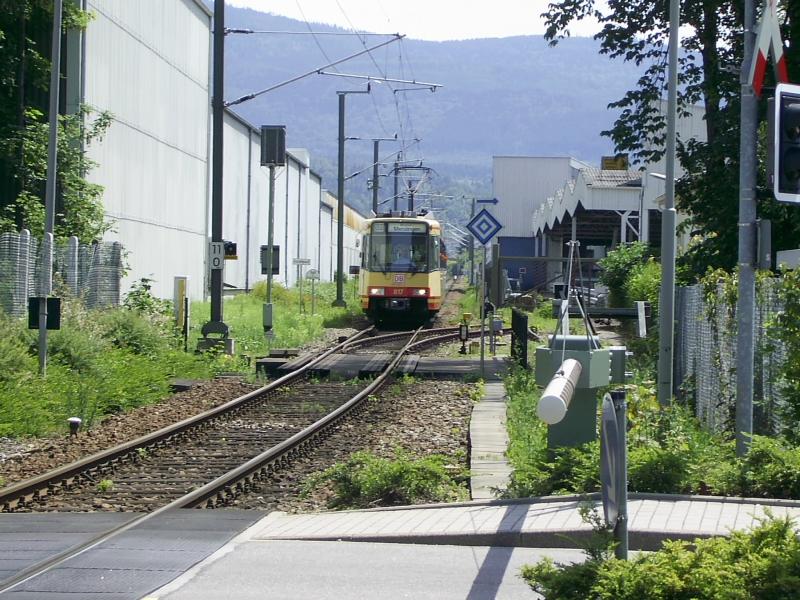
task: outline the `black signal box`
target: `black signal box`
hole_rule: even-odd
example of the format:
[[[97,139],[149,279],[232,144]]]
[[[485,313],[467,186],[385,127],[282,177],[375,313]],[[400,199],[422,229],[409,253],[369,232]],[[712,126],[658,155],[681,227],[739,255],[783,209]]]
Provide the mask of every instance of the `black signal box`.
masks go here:
[[[260,245],[260,254],[261,274],[268,274],[268,245]],[[276,245],[273,245],[272,258],[272,275],[279,275],[280,255],[280,246]]]
[[[46,330],[60,330],[61,308],[61,298],[57,297],[28,297],[28,329],[39,329],[39,323],[40,302],[46,300],[46,309],[47,313],[46,322]]]
[[[286,164],[286,151],[285,146],[286,126],[265,126],[261,126],[261,166],[282,166]]]

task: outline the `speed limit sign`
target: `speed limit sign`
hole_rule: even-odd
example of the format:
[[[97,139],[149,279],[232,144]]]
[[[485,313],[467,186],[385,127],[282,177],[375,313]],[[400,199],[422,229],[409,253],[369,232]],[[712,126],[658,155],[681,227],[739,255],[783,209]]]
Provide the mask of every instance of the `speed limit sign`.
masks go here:
[[[209,261],[211,270],[222,270],[224,263],[224,242],[210,242],[209,249]]]

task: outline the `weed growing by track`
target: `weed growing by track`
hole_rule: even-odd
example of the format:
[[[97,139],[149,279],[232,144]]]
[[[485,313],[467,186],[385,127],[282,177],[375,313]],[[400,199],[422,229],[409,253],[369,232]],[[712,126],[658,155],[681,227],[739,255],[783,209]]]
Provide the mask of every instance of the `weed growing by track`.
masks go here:
[[[338,463],[310,479],[306,486],[306,494],[321,486],[330,486],[334,494],[329,507],[340,509],[455,501],[468,498],[467,481],[468,473],[450,458],[440,455],[433,455],[420,458],[414,458],[401,449],[396,449],[394,460],[385,459],[368,452],[354,452],[347,461]]]

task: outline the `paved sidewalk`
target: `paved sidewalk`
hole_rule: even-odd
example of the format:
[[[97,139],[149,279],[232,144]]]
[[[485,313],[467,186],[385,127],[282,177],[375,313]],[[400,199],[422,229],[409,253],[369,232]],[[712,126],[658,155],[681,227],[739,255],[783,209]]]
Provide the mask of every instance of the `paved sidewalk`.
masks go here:
[[[274,512],[252,527],[252,538],[258,540],[334,540],[403,543],[530,547],[576,547],[591,534],[591,527],[581,520],[578,509],[583,499],[572,496],[513,501],[483,501],[458,504],[417,506],[369,510],[293,515]],[[628,505],[630,549],[655,550],[663,539],[690,539],[730,534],[730,530],[747,530],[758,524],[758,519],[765,517],[765,508],[777,517],[788,515],[800,520],[800,502],[767,500],[631,494]],[[595,496],[594,502],[601,513],[603,509]]]
[[[506,458],[506,450],[509,442],[506,427],[506,396],[504,384],[500,382],[489,382],[485,384],[483,398],[474,406],[470,422],[470,438],[471,444],[470,465],[471,479],[470,484],[472,500],[490,500],[496,498],[499,492],[506,489],[512,470]]]

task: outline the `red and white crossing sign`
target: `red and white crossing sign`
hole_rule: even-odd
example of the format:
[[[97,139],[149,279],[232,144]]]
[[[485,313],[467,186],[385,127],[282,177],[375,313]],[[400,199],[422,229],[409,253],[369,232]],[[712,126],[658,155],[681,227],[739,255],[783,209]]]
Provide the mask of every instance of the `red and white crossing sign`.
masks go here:
[[[788,74],[785,55],[780,33],[780,25],[777,12],[777,0],[766,0],[761,21],[758,26],[756,43],[750,69],[749,81],[756,95],[760,98],[766,71],[769,52],[771,47],[776,76],[779,82],[788,82]]]

